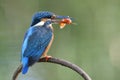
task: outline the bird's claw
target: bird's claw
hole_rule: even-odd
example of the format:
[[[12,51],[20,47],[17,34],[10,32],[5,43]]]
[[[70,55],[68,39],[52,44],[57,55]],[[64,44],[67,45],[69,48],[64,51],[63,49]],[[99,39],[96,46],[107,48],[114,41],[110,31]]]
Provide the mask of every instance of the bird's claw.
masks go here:
[[[53,56],[45,56],[45,60],[47,63],[48,59],[49,59]]]

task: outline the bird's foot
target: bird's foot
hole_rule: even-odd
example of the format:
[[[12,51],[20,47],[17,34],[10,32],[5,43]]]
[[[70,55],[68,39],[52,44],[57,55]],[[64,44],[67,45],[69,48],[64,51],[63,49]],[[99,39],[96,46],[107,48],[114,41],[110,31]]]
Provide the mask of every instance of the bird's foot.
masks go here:
[[[46,63],[48,60],[49,59],[53,56],[45,56]]]

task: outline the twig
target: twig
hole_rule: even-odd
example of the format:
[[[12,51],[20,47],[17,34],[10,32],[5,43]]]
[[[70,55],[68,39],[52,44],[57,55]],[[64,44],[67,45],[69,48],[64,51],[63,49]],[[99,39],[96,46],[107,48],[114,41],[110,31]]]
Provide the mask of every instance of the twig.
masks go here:
[[[65,60],[55,58],[51,57],[53,58],[50,58],[46,61],[46,58],[41,58],[38,62],[48,62],[62,65],[63,66],[67,67],[75,71],[85,79],[83,80],[92,80],[86,72],[76,65],[69,62]],[[22,67],[22,65],[20,65],[14,73],[12,79],[12,80],[16,80],[16,79],[21,71]]]
[[[16,70],[13,75],[12,80],[16,80],[16,79],[21,71],[22,69],[22,63],[21,66],[20,64]]]

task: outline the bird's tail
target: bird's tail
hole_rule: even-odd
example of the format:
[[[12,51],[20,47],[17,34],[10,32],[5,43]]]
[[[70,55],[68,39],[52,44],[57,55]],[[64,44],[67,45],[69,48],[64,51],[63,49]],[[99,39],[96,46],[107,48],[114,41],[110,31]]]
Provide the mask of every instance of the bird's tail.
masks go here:
[[[28,65],[28,58],[27,57],[23,57],[22,62],[22,74],[26,74],[28,70],[29,66]]]

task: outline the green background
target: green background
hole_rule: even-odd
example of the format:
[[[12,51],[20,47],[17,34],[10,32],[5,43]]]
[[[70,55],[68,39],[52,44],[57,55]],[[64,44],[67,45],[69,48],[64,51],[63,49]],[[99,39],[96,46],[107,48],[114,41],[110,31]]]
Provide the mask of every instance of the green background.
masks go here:
[[[0,80],[11,80],[13,74],[16,69],[20,63],[20,60],[21,46],[24,34],[31,22],[31,18],[34,13],[38,11],[50,11],[60,15],[67,15],[73,17],[75,20],[76,25],[69,25],[64,28],[65,29],[60,30],[58,26],[59,25],[54,25],[54,31],[55,37],[54,42],[48,54],[54,57],[55,57],[67,60],[81,67],[90,75],[93,80],[119,80],[120,78],[120,0],[0,0]],[[67,68],[58,65],[47,63],[49,64],[43,63],[38,63],[40,64],[36,64],[30,68],[28,73],[25,75],[20,74],[18,78],[18,80],[83,80],[77,73]]]

